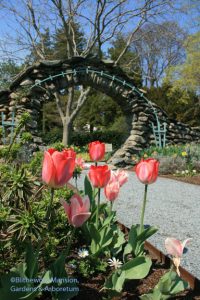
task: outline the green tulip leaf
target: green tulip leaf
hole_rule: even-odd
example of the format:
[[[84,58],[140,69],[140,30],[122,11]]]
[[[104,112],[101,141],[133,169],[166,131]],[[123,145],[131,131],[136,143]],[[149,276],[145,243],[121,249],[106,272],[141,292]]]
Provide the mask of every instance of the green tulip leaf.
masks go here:
[[[147,276],[151,267],[152,263],[151,259],[147,257],[141,256],[133,259],[124,264],[121,269],[123,271],[125,271],[125,278],[128,279],[141,279]]]
[[[176,295],[178,293],[183,291],[189,287],[188,283],[181,279],[176,273],[177,272],[168,271],[170,272],[165,273],[160,279],[158,283],[153,290],[149,293],[141,296],[140,299],[145,300],[155,300],[153,299],[160,300],[164,300],[171,299],[171,297]]]
[[[120,293],[122,291],[125,280],[125,272],[123,272],[115,271],[106,281],[104,286],[106,289],[110,289],[116,291],[118,293]]]
[[[93,200],[94,202],[93,197],[93,189],[91,184],[88,178],[88,176],[85,176],[84,183],[84,185],[85,195],[89,195],[88,196],[90,200],[90,204],[92,205]]]

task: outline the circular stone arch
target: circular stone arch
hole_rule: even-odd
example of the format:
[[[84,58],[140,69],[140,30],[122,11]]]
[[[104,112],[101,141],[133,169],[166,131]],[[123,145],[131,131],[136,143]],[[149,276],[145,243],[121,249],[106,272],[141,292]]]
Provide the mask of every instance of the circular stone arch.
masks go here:
[[[127,76],[119,67],[115,67],[113,61],[103,60],[99,60],[95,57],[74,57],[68,60],[41,61],[27,68],[25,71],[21,72],[11,85],[9,92],[4,91],[8,95],[7,100],[8,112],[7,119],[9,119],[11,110],[12,111],[14,106],[16,110],[16,117],[18,118],[22,112],[27,111],[32,115],[32,122],[28,125],[31,132],[35,143],[39,144],[42,141],[37,136],[37,131],[38,121],[41,116],[42,104],[53,99],[46,91],[49,89],[59,91],[71,86],[83,85],[84,87],[89,86],[113,98],[120,106],[126,117],[129,128],[129,136],[121,147],[110,160],[112,164],[120,166],[130,165],[132,161],[132,156],[150,144],[153,140],[151,122],[156,123],[157,113],[160,114],[160,118],[167,116],[162,110],[148,100],[138,88],[134,85],[134,81]],[[19,97],[22,87],[25,92]],[[1,94],[0,96],[0,104],[1,102]]]

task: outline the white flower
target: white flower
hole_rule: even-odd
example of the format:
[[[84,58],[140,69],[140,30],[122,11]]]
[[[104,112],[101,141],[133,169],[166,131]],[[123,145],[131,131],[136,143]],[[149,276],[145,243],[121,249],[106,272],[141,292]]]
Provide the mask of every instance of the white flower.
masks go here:
[[[185,171],[180,172],[183,174],[185,174]]]
[[[195,173],[198,171],[194,170],[191,172]]]
[[[179,172],[179,170],[176,170],[177,175]]]
[[[189,170],[185,170],[185,173],[188,174],[189,172]]]
[[[113,258],[108,260],[108,265],[115,268],[116,269],[120,268],[123,263],[114,257]]]
[[[89,254],[89,253],[87,249],[81,248],[80,250],[79,248],[78,255],[79,257],[84,258],[90,255]]]

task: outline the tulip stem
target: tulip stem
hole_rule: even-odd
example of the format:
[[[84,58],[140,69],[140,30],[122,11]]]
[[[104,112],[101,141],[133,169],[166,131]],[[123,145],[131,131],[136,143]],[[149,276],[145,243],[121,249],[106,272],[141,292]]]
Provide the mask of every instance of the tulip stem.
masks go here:
[[[67,248],[65,252],[65,256],[66,258],[69,254],[69,253],[71,246],[73,238],[75,233],[76,227],[73,227],[72,231],[70,235]]]
[[[54,195],[54,190],[55,192],[54,188],[51,188],[51,195],[49,205],[47,209],[46,218],[48,222],[50,222],[52,210],[52,207]]]
[[[100,194],[101,190],[102,189],[98,188],[98,195],[97,206],[96,221],[96,227],[98,230],[99,220],[99,213],[100,199]]]
[[[113,201],[110,201],[110,208],[112,212],[113,205]]]
[[[141,234],[144,228],[144,218],[145,210],[147,199],[147,194],[148,184],[145,184],[145,189],[143,203],[141,216],[140,227],[139,233]]]

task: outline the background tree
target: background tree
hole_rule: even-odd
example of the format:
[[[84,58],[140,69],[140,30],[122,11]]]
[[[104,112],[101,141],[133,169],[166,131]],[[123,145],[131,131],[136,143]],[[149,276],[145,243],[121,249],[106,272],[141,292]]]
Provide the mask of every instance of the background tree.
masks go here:
[[[14,60],[10,59],[9,60],[2,62],[0,62],[0,85],[1,89],[5,89],[9,87],[10,84],[18,73],[22,70],[22,66],[19,66]]]
[[[118,64],[122,69],[129,77],[133,79],[136,86],[141,87],[142,85],[142,72],[140,59],[138,55],[134,49],[129,46],[123,56],[120,60]],[[119,56],[122,52],[124,48],[126,45],[127,38],[127,34],[125,34],[119,33],[115,39],[112,43],[112,47],[108,49],[108,54],[110,58],[114,61],[116,61]]]
[[[1,0],[1,14],[9,14],[9,18],[4,19],[6,27],[11,26],[13,30],[5,30],[4,41],[2,51],[6,52],[6,46],[13,50],[13,55],[17,55],[22,52],[27,54],[33,51],[37,59],[48,59],[52,52],[49,52],[49,41],[58,34],[57,38],[63,34],[66,50],[66,59],[78,55],[85,56],[94,52],[101,58],[105,50],[112,42],[120,32],[130,32],[127,36],[124,47],[115,61],[115,65],[119,64],[124,55],[129,49],[130,44],[139,37],[137,35],[138,30],[148,22],[160,22],[163,15],[168,14],[173,10],[173,3],[169,0],[151,0],[139,1],[119,0],[51,0],[47,1],[31,0],[11,1]],[[66,98],[64,110],[61,104],[62,93],[60,91],[54,92],[54,96],[57,107],[63,126],[63,143],[68,145],[69,139],[69,134],[74,120],[87,98],[91,88],[80,87],[78,101],[75,97],[75,92],[74,87],[66,87]],[[80,32],[84,32],[84,37],[86,41],[83,47],[79,47]],[[79,23],[82,30],[76,30]],[[12,52],[9,49],[9,56]]]
[[[200,31],[190,36],[185,40],[184,47],[186,55],[185,61],[183,63],[176,66],[171,66],[169,67],[167,75],[166,80],[170,81],[174,86],[185,89],[186,90],[190,90],[194,91],[197,95],[200,95]]]
[[[138,55],[143,73],[144,85],[150,87],[156,86],[157,87],[159,86],[167,68],[171,66],[177,65],[183,58],[184,54],[183,47],[183,43],[186,35],[182,29],[174,22],[168,22],[170,21],[159,24],[147,24],[141,29],[137,31],[138,40],[132,43],[132,47]]]

